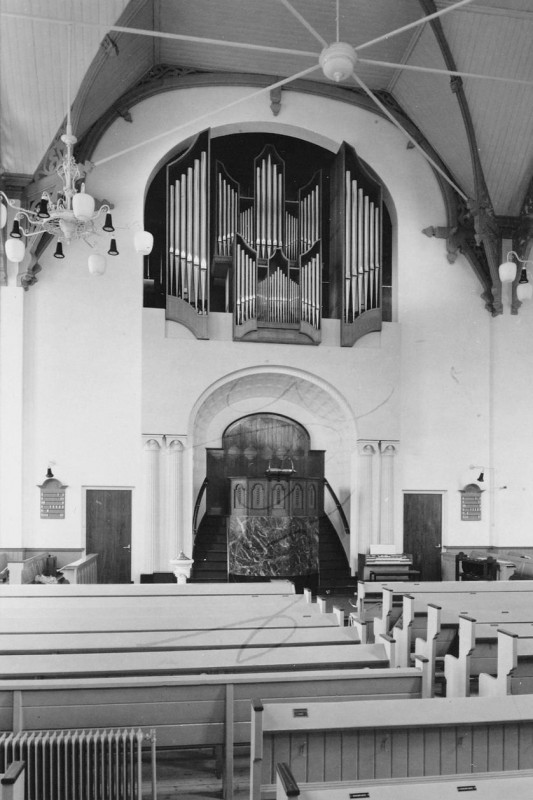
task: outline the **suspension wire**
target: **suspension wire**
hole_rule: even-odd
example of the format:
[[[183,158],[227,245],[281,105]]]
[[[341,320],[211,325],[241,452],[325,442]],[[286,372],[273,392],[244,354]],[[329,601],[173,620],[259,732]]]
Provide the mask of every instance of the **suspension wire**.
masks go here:
[[[405,129],[396,119],[394,116],[366,84],[353,71],[352,75],[354,79],[359,85],[369,96],[387,117],[409,140],[413,145],[423,156],[429,163],[465,201],[469,200],[468,196],[458,187],[448,175]]]
[[[253,92],[235,100],[216,109],[211,110],[195,118],[157,135],[94,162],[94,166],[99,166],[121,156],[136,150],[146,145],[164,138],[219,113],[233,107],[266,93],[274,89],[301,78],[320,68],[319,64],[316,64],[311,67]]]

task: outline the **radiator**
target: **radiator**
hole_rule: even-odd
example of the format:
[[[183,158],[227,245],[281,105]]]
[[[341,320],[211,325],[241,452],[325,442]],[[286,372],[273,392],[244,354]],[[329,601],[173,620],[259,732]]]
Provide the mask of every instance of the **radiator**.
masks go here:
[[[141,730],[121,729],[117,730],[71,730],[0,733],[0,773],[5,771],[11,762],[16,760],[25,762],[25,800],[142,800],[142,746],[145,736]],[[152,742],[152,797],[155,789],[155,730],[146,737]]]

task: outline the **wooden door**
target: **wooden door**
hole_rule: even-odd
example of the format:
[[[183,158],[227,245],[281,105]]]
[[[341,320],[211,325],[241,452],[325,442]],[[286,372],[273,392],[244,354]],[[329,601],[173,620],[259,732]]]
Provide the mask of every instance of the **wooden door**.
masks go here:
[[[86,489],[86,553],[98,553],[98,583],[131,583],[131,490],[116,489]]]
[[[403,520],[404,540],[403,551],[412,555],[414,568],[420,570],[422,580],[441,580],[442,517],[442,493],[404,493],[404,509]]]

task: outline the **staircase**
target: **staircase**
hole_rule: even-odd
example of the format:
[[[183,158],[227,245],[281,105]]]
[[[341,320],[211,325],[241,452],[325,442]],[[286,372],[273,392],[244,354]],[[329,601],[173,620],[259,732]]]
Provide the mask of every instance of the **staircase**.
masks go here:
[[[193,550],[194,564],[191,573],[190,582],[228,582],[227,563],[227,516],[205,515],[200,524],[195,539]],[[309,585],[311,589],[329,593],[346,591],[353,594],[356,587],[357,579],[351,576],[347,557],[334,527],[326,515],[319,519],[319,573],[318,588],[313,580],[312,584],[303,578],[294,578],[296,585]]]
[[[349,564],[344,548],[334,527],[327,515],[322,515],[319,520],[319,592],[344,592],[352,593],[356,591],[357,579],[351,576]]]
[[[202,520],[197,531],[194,543],[192,556],[194,563],[191,572],[190,582],[228,582],[227,561],[228,557],[227,548],[227,517],[218,515],[205,515]]]

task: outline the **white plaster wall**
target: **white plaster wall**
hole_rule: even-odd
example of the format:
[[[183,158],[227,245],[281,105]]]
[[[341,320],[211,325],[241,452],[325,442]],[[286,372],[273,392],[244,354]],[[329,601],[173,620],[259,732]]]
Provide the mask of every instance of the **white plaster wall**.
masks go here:
[[[87,179],[87,190],[113,202],[120,256],[109,261],[107,275],[93,279],[86,270],[87,246],[73,245],[62,263],[46,254],[38,284],[29,291],[26,310],[25,383],[24,545],[53,547],[83,545],[82,487],[86,485],[134,487],[134,546],[141,552],[143,510],[140,504],[142,434],[186,434],[190,412],[198,396],[228,370],[269,364],[302,369],[332,384],[353,409],[358,438],[399,440],[395,505],[396,529],[401,538],[401,491],[433,490],[447,492],[445,544],[486,544],[488,539],[527,540],[532,500],[529,458],[531,368],[527,344],[531,341],[532,311],[524,309],[519,316],[491,320],[479,298],[480,288],[464,258],[448,264],[444,242],[423,236],[422,228],[447,223],[438,187],[430,167],[416,150],[407,150],[404,137],[388,122],[360,109],[284,90],[280,117],[271,116],[268,94],[238,104],[248,93],[246,87],[186,89],[146,100],[132,109],[132,124],[120,119],[110,127],[93,157],[96,167]],[[325,325],[325,340],[319,347],[234,344],[226,334],[216,341],[198,341],[182,327],[164,323],[162,312],[142,309],[142,260],[131,251],[129,225],[142,221],[143,198],[148,179],[167,153],[183,139],[209,126],[216,131],[266,129],[301,136],[335,150],[345,138],[388,186],[397,219],[397,323],[386,324],[381,334],[372,334],[351,349],[337,347],[334,323]],[[460,478],[469,463],[487,465],[492,458],[492,471],[508,488],[485,496],[482,523],[460,523],[459,509]],[[52,460],[55,475],[68,485],[66,521],[39,520],[37,488]],[[510,392],[516,386],[513,402],[520,430],[508,414]],[[228,332],[228,320],[214,316],[211,324]],[[219,114],[214,110],[230,101],[235,105]],[[491,375],[496,386],[490,403]],[[354,466],[348,481],[357,478]]]
[[[38,282],[27,294],[25,321],[25,397],[23,546],[44,548],[85,547],[83,487],[130,487],[136,490],[139,485],[140,438],[142,264],[125,235],[117,231],[121,255],[114,259],[108,258],[108,270],[103,277],[91,277],[87,268],[88,246],[83,243],[73,243],[65,249],[66,257],[62,262],[53,258],[50,250],[41,261],[42,269]],[[55,477],[67,485],[65,520],[40,519],[38,485],[43,482],[50,463]]]

